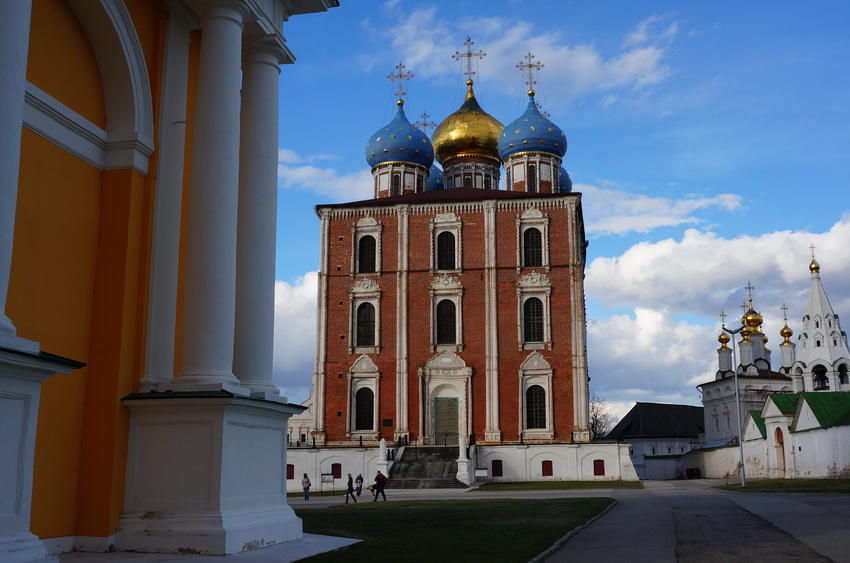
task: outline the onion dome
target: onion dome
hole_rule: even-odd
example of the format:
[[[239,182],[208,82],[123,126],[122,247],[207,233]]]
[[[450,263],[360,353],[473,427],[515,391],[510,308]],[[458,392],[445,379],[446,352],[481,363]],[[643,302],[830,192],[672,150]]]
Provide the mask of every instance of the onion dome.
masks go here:
[[[754,330],[750,332],[757,332],[759,327],[763,324],[763,317],[752,308],[752,303],[750,300],[750,305],[748,311],[742,316],[741,323]]]
[[[572,192],[572,180],[568,172],[564,167],[560,167],[559,172],[559,179],[560,193],[568,193]]]
[[[809,269],[811,273],[818,273],[820,269],[819,263],[813,257],[811,262],[809,266]]]
[[[567,140],[562,130],[547,118],[542,115],[537,107],[534,97],[534,89],[528,91],[529,101],[525,112],[502,130],[499,140],[499,155],[503,160],[514,153],[532,151],[549,153],[561,158],[567,150]]]
[[[448,159],[464,156],[481,156],[499,159],[498,144],[500,134],[504,127],[499,121],[484,111],[477,102],[472,88],[473,82],[470,78],[467,82],[468,88],[465,101],[460,108],[445,119],[439,124],[432,135],[434,151],[437,161],[441,164]]]
[[[435,164],[432,164],[430,169],[430,173],[427,180],[425,190],[428,191],[442,190],[445,187],[441,169]]]
[[[725,332],[721,332],[717,339],[718,341],[721,345],[721,349],[728,349],[727,345],[730,340],[730,339],[729,335]]]
[[[388,162],[404,162],[420,165],[428,169],[433,164],[433,148],[427,136],[421,131],[410,123],[403,110],[404,100],[397,100],[398,109],[396,115],[389,123],[374,133],[367,144],[365,150],[365,154],[368,164],[372,167]]]
[[[786,320],[784,327],[780,331],[780,336],[782,336],[784,340],[782,344],[791,344],[790,338],[793,334],[793,330],[788,326]]]

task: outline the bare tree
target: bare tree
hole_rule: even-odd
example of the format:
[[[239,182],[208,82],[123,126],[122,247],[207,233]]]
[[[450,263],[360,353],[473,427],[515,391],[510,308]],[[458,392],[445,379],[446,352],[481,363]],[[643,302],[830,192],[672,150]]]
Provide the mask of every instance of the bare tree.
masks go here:
[[[610,412],[608,408],[605,404],[605,399],[600,397],[595,392],[590,395],[589,410],[589,428],[591,436],[591,440],[595,442],[599,439],[605,437],[613,428],[617,420]]]

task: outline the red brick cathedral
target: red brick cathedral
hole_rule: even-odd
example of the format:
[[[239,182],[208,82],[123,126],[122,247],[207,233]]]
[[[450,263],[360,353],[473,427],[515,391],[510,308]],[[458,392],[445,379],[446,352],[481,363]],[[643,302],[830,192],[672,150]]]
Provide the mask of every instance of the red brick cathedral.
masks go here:
[[[469,79],[464,104],[437,127],[431,140],[407,120],[401,98],[394,119],[370,138],[365,151],[374,179],[374,199],[316,207],[321,224],[316,372],[308,411],[292,439],[324,445],[356,445],[403,439],[422,444],[457,444],[459,439],[481,444],[589,442],[584,292],[585,240],[581,201],[561,163],[568,145],[564,133],[538,110],[532,89],[526,111],[507,127],[481,109]],[[504,166],[505,189],[499,189]]]

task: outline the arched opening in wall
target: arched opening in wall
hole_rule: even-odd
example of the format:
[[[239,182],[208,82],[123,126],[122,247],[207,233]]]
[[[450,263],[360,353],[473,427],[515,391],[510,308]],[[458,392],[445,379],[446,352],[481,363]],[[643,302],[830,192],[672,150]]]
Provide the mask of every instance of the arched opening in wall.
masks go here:
[[[392,177],[392,195],[399,195],[400,191],[400,174],[394,173]]]
[[[375,273],[376,269],[376,241],[374,237],[369,235],[361,237],[358,243],[358,273],[364,274],[369,273]]]
[[[523,267],[541,267],[543,260],[543,253],[542,234],[540,230],[536,228],[528,228],[523,233]]]
[[[550,460],[543,460],[541,470],[542,476],[546,477],[547,476],[553,476],[553,462]]]
[[[526,429],[546,429],[546,396],[545,391],[541,385],[532,385],[526,391]]]
[[[436,327],[437,330],[436,339],[437,344],[457,344],[456,317],[456,307],[454,302],[448,299],[444,299],[437,304],[436,313],[437,320]]]
[[[848,364],[841,364],[838,368],[838,372],[839,380],[840,384],[845,385],[843,384],[848,384]]]
[[[367,388],[362,388],[357,391],[355,395],[355,431],[369,431],[374,430],[374,394],[372,390]]]
[[[417,176],[416,183],[416,191],[417,193],[422,192],[424,188],[423,187],[424,185],[422,176]]]
[[[531,297],[526,300],[523,305],[523,342],[543,342],[544,338],[544,325],[543,304],[541,300],[535,297]]]
[[[452,232],[444,231],[437,236],[437,270],[456,270],[456,265],[455,255],[456,245],[455,236]]]
[[[491,181],[490,177],[485,177],[484,180],[484,189],[491,189]]]
[[[493,477],[503,477],[503,467],[502,460],[493,460],[491,464],[491,472]]]
[[[375,306],[367,302],[359,305],[357,309],[357,317],[356,338],[355,347],[375,346]]]
[[[784,477],[785,471],[785,463],[784,440],[784,436],[781,428],[776,428],[775,432],[776,448],[777,464],[777,468]]]
[[[468,175],[463,176],[463,187],[469,188],[473,186],[473,181],[472,176]]]
[[[829,380],[827,374],[827,368],[819,364],[812,367],[813,383],[814,391],[829,390]]]
[[[529,164],[528,167],[527,192],[537,192],[537,173],[535,164]]]

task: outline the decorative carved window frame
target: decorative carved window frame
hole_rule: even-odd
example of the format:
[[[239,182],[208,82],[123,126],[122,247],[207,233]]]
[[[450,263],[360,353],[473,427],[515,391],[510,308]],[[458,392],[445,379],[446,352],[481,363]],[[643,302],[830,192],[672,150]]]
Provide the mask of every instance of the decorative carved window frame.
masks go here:
[[[353,280],[356,276],[367,276],[372,275],[381,276],[382,264],[382,236],[383,224],[371,217],[366,217],[361,219],[356,223],[351,225],[351,249],[350,276]],[[371,273],[359,273],[359,247],[360,239],[366,235],[374,237],[376,242],[375,255],[375,272]]]
[[[346,424],[346,433],[348,440],[357,440],[361,439],[377,441],[379,437],[379,396],[381,374],[377,366],[369,356],[361,355],[354,363],[347,373],[347,401]],[[370,389],[373,393],[373,428],[369,430],[355,430],[356,424],[356,395],[359,390],[365,388]]]
[[[438,353],[428,360],[425,365],[417,368],[419,379],[419,407],[420,417],[419,422],[420,444],[431,444],[435,431],[434,400],[437,396],[438,389],[449,387],[457,391],[458,405],[458,417],[459,435],[468,436],[472,427],[472,385],[473,367],[468,365],[456,354],[452,351],[445,350]]]
[[[429,222],[430,234],[430,271],[432,275],[438,272],[443,273],[460,273],[462,270],[462,220],[458,218],[454,213],[439,214]],[[437,270],[437,237],[443,232],[449,232],[453,234],[455,239],[455,268],[451,270]]]
[[[521,365],[518,371],[519,377],[519,429],[524,441],[554,441],[554,422],[553,417],[554,413],[553,396],[553,369],[547,360],[537,351],[532,351]],[[546,410],[546,427],[542,429],[537,428],[531,429],[526,427],[526,391],[534,385],[539,385],[544,389],[546,396],[545,402]]]
[[[536,350],[552,348],[551,303],[551,282],[546,275],[535,272],[532,272],[523,276],[518,280],[516,289],[517,295],[517,338],[519,350]],[[544,334],[542,342],[524,342],[524,309],[525,301],[532,297],[540,299],[543,304],[543,324]]]
[[[521,215],[516,215],[516,225],[517,273],[524,269],[543,268],[545,272],[549,273],[551,266],[549,244],[549,228],[550,218],[548,214],[544,214],[536,208],[525,210]],[[541,231],[542,247],[542,265],[534,267],[527,267],[523,265],[523,254],[524,232],[530,228],[535,228]]]
[[[382,293],[377,281],[364,277],[357,280],[349,291],[350,310],[349,315],[348,354],[359,354],[380,353],[381,345],[381,320],[380,302]],[[357,322],[357,307],[363,303],[371,303],[375,309],[375,333],[374,346],[356,346]]]
[[[460,352],[464,349],[462,302],[464,288],[459,278],[445,274],[435,278],[429,287],[431,299],[430,344],[431,352],[442,351]],[[437,304],[444,299],[450,299],[455,304],[456,344],[437,344]]]

